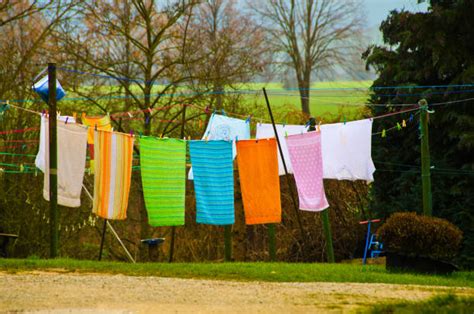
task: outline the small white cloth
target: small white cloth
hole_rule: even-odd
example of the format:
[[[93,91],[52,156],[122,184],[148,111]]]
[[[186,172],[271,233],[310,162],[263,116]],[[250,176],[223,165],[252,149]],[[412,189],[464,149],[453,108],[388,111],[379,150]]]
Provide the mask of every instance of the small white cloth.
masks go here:
[[[290,158],[286,141],[285,140],[285,136],[300,134],[307,132],[308,127],[301,125],[276,125],[278,135],[283,153],[283,157],[285,161],[287,167],[288,173],[293,173],[293,169]],[[275,138],[274,130],[272,124],[265,124],[257,123],[256,137],[257,139],[268,138]],[[278,150],[278,155],[279,175],[285,175],[285,173],[279,149]]]
[[[371,118],[352,122],[321,125],[321,139],[323,163],[323,177],[327,179],[348,180],[366,180],[368,183],[374,181],[373,176],[375,169],[371,156],[372,122]]]
[[[86,163],[87,141],[87,127],[68,122],[67,124],[60,122],[57,126],[57,154],[58,200],[58,204],[69,207],[79,207],[81,203],[80,200]],[[46,144],[44,158],[44,182],[43,195],[45,199],[49,201],[49,145]],[[49,143],[48,121],[46,120],[44,124],[46,125],[45,134],[45,143]]]
[[[238,140],[243,140],[250,139],[250,123],[244,120],[229,117],[213,113],[206,128],[203,139],[212,140],[221,140],[232,141],[232,145],[233,159],[235,159],[237,153],[235,141]],[[188,180],[193,180],[193,172],[191,167],[188,176]]]
[[[47,145],[46,134],[47,136],[48,120],[48,116],[44,115],[42,116],[41,117],[40,134],[39,145],[39,150],[37,154],[35,159],[35,163],[36,167],[42,171],[44,174],[45,170],[45,153]],[[58,121],[66,122],[66,118],[68,122],[69,123],[75,123],[75,121],[74,117],[68,116],[59,116]]]

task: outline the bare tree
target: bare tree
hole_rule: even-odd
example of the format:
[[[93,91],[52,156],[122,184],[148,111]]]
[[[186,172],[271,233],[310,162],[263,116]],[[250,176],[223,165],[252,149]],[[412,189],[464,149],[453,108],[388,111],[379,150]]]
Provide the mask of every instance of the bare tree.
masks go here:
[[[287,63],[295,72],[301,99],[302,111],[310,115],[309,99],[310,95],[309,91],[312,75],[316,71],[326,71],[337,66],[348,66],[354,54],[359,54],[363,50],[360,38],[363,32],[363,19],[361,11],[362,3],[358,0],[266,0],[264,5],[254,7],[264,19],[268,30],[277,51],[282,54]]]
[[[165,95],[177,90],[180,84],[189,80],[183,70],[183,65],[186,61],[183,55],[186,38],[179,23],[198,1],[192,0],[179,0],[162,2],[153,0],[117,0],[115,1],[85,1],[82,5],[83,12],[79,21],[65,25],[64,29],[56,34],[62,43],[64,53],[70,55],[70,63],[82,70],[97,72],[110,76],[108,86],[113,80],[120,87],[109,89],[116,94],[125,94],[126,100],[122,105],[121,111],[137,108],[144,110],[143,125],[145,134],[151,134],[151,119],[158,115],[162,117],[170,113],[168,110],[153,113],[147,109],[153,110],[159,104],[166,106],[174,99]],[[82,96],[98,94],[104,90],[87,90],[79,87],[75,91]],[[104,102],[90,97],[91,101],[104,113],[109,112]],[[117,110],[118,102],[112,103]],[[162,131],[166,126],[158,125]],[[78,24],[84,25],[77,29]]]
[[[216,108],[220,110],[223,106],[223,93],[225,88],[231,88],[240,83],[244,83],[250,80],[256,75],[263,72],[265,66],[269,64],[271,60],[268,53],[270,49],[265,39],[265,30],[244,12],[242,6],[238,6],[235,0],[205,0],[200,5],[196,6],[191,20],[190,35],[194,43],[195,48],[202,56],[190,65],[201,89],[209,90],[215,95],[211,99],[216,101]]]
[[[55,1],[40,1],[36,0],[32,1],[18,0],[2,0],[0,4],[0,27],[10,23],[38,13],[48,8]]]

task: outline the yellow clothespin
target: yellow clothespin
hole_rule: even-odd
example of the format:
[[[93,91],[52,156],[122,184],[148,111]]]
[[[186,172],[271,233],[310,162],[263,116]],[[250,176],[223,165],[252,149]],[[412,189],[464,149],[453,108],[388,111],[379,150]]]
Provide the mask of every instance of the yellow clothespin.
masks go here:
[[[77,113],[75,112],[73,112],[73,117],[75,121],[77,117]]]
[[[402,122],[402,127],[406,127],[406,122],[404,119]]]
[[[384,128],[382,131],[381,137],[384,138],[386,137],[386,131]]]

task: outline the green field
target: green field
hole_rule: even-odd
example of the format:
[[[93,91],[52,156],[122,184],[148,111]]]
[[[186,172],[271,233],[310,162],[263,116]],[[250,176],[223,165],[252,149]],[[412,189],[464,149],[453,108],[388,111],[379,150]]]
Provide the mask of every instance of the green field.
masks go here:
[[[312,84],[310,94],[310,106],[311,114],[324,122],[339,121],[356,119],[361,117],[368,99],[371,81],[336,81],[332,82],[317,82]],[[249,83],[239,85],[236,90],[232,89],[226,89],[230,96],[241,92],[246,114],[252,114],[256,117],[268,118],[265,99],[261,88],[266,88],[272,107],[278,119],[285,119],[293,113],[301,112],[301,105],[299,92],[295,89],[284,89],[282,83]],[[79,111],[83,110],[91,114],[100,112],[89,101],[78,101],[83,93],[87,94],[91,89],[102,94],[109,94],[118,88],[113,86],[104,86],[98,87],[84,86],[81,93],[68,92],[67,98],[61,102],[61,106]],[[142,98],[140,87],[131,85],[131,90],[136,94],[137,98]],[[164,87],[160,85],[155,85],[151,94],[158,94]],[[178,89],[177,93],[194,94],[183,87]],[[119,97],[114,100],[122,104],[130,101]],[[105,106],[108,98],[98,101]],[[112,113],[117,111],[112,107],[108,107]]]
[[[410,284],[440,286],[463,287],[474,287],[474,272],[458,272],[448,276],[433,276],[412,274],[388,273],[383,266],[377,265],[330,264],[316,263],[312,264],[306,263],[197,263],[140,263],[134,264],[119,262],[104,262],[63,259],[44,260],[40,259],[0,259],[0,271],[15,272],[34,270],[49,270],[54,271],[63,270],[69,272],[97,272],[129,275],[136,276],[151,276],[226,280],[284,282],[349,282],[372,283]]]

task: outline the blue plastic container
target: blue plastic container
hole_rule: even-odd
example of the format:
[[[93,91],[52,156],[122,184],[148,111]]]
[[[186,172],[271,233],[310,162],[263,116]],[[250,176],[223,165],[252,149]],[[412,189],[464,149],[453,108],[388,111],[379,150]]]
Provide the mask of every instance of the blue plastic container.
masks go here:
[[[33,85],[33,89],[47,104],[49,97],[49,95],[48,76],[43,77],[43,78]],[[56,100],[58,101],[62,99],[66,94],[64,90],[58,80],[56,82]]]

